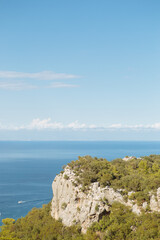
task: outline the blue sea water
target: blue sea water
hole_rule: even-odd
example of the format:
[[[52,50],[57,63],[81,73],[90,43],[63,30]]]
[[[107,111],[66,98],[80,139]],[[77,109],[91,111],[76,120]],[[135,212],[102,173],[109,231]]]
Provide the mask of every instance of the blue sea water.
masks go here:
[[[8,217],[16,219],[27,214],[33,207],[40,207],[44,204],[49,202],[52,198],[52,191],[51,184],[56,175],[62,170],[62,166],[66,164],[72,160],[76,160],[78,156],[88,155],[105,158],[110,161],[116,158],[124,158],[126,155],[138,157],[153,154],[160,154],[160,142],[140,142],[108,141],[74,141],[32,142],[6,142],[0,142],[0,221],[4,218]],[[21,204],[17,203],[22,200]]]

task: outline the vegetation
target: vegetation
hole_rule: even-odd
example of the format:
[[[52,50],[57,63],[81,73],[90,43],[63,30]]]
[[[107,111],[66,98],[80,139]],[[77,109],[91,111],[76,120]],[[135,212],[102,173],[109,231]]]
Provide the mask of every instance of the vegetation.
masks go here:
[[[97,238],[99,239],[112,240],[143,240],[156,239],[156,240],[160,239],[160,214],[156,213],[143,213],[139,216],[138,216],[132,212],[129,208],[119,203],[115,202],[112,206],[110,214],[105,216],[98,222],[94,223],[90,229],[88,229],[88,233],[90,232],[91,236],[94,236],[95,233],[101,233],[101,238]]]
[[[80,226],[78,225],[70,227],[66,227],[62,224],[61,220],[57,221],[52,218],[50,214],[50,204],[44,205],[42,209],[38,209],[34,208],[26,217],[18,219],[17,221],[8,218],[3,220],[3,224],[4,224],[1,228],[0,236],[0,240],[150,240],[156,240],[160,239],[160,213],[142,213],[142,215],[138,216],[132,212],[129,208],[119,203],[115,203],[112,205],[110,214],[103,217],[100,221],[93,224],[88,230],[86,234],[82,234]]]
[[[66,180],[70,179],[69,178],[65,173],[64,178]]]
[[[0,234],[0,240],[117,240],[156,240],[160,239],[160,213],[151,213],[144,210],[140,216],[135,214],[127,207],[119,203],[114,202],[110,209],[110,213],[106,214],[99,222],[96,222],[88,229],[86,234],[81,234],[81,227],[78,225],[67,227],[63,225],[61,220],[56,220],[51,217],[50,212],[50,204],[44,206],[40,209],[35,208],[30,211],[27,216],[16,220],[8,218],[4,219]],[[140,205],[145,201],[149,201],[149,192],[155,192],[160,185],[160,155],[152,155],[148,157],[137,158],[126,161],[119,159],[110,162],[104,159],[93,158],[89,156],[81,157],[76,161],[73,161],[68,165],[72,168],[76,175],[76,180],[75,185],[81,185],[82,191],[87,191],[89,188],[91,183],[98,181],[102,187],[106,186],[110,186],[119,191],[126,197],[136,201]],[[67,206],[65,202],[60,206],[65,209]],[[96,205],[94,210],[98,211],[98,205]],[[107,203],[107,199],[102,199],[102,201]],[[80,211],[79,207],[76,211]],[[68,180],[67,176],[64,177]]]
[[[54,240],[70,240],[75,239],[79,240],[83,239],[80,230],[79,226],[67,227],[63,226],[61,220],[57,221],[52,218],[50,214],[50,204],[46,205],[44,205],[43,208],[39,209],[35,208],[30,211],[26,217],[21,218],[16,221],[13,219],[4,219],[3,222],[4,225],[1,228],[0,236],[0,240]]]
[[[67,205],[64,201],[64,204],[63,202],[61,207],[64,211],[66,209]]]
[[[139,206],[145,201],[149,202],[149,193],[156,191],[160,184],[160,155],[151,155],[148,157],[135,158],[128,161],[125,161],[121,159],[117,159],[110,162],[105,159],[92,158],[91,156],[79,157],[79,159],[68,164],[70,168],[74,171],[77,177],[76,180],[75,185],[80,185],[83,192],[87,191],[91,183],[98,181],[102,187],[110,186],[117,190],[121,189],[123,195],[128,199],[128,192],[133,192],[130,197],[130,199],[136,200]]]

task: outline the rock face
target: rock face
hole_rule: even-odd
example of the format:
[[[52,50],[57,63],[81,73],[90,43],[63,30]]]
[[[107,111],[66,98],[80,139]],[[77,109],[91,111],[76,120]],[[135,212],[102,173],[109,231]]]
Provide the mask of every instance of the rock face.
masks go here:
[[[137,158],[133,156],[127,156],[125,157],[121,160],[127,161]]]
[[[142,207],[137,206],[137,204],[133,201],[129,200],[126,202],[123,198],[122,194],[120,192],[123,190],[116,191],[111,188],[107,186],[103,188],[100,187],[98,181],[90,185],[90,188],[87,193],[81,192],[81,185],[77,186],[74,186],[76,176],[71,169],[67,166],[63,174],[58,174],[52,184],[53,192],[53,196],[51,214],[53,218],[57,219],[62,219],[63,225],[70,226],[74,224],[80,224],[82,228],[82,232],[86,232],[87,228],[91,226],[93,222],[99,221],[103,215],[109,214],[110,210],[110,207],[115,200],[127,206],[131,207],[133,212],[137,214],[141,214],[141,208],[146,209],[147,205],[147,202],[144,202]],[[160,203],[160,187],[157,193],[158,203],[152,194],[151,199],[150,206],[151,210],[156,211],[159,209]]]
[[[160,188],[157,189],[156,197],[155,195],[151,195],[150,200],[150,207],[151,211],[156,211],[160,212]]]
[[[56,176],[55,180],[54,180],[52,185],[53,189],[53,194],[54,196],[52,202],[52,211],[51,215],[56,219],[61,218],[63,223],[68,226],[70,226],[76,223],[80,223],[82,227],[82,231],[85,232],[88,227],[94,222],[99,220],[103,215],[109,212],[109,208],[108,203],[111,204],[116,200],[122,203],[124,203],[123,199],[120,193],[114,192],[110,187],[101,188],[97,182],[92,184],[87,194],[83,193],[80,189],[80,186],[76,187],[73,184],[75,177],[73,172],[68,168],[66,168],[64,173]]]

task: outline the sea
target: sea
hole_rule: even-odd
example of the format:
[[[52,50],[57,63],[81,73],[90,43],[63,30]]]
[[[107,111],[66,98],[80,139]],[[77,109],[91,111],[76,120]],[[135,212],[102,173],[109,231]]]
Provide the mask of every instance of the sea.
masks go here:
[[[122,158],[126,156],[134,156],[139,157],[154,154],[160,154],[160,142],[120,141],[47,141],[0,141],[0,222],[5,218],[12,218],[16,219],[25,216],[33,207],[40,208],[44,204],[50,202],[53,196],[52,189],[52,183],[55,177],[62,169],[62,167],[71,161],[76,159],[80,156],[89,155],[93,157],[100,157],[105,158],[110,161],[117,158]]]

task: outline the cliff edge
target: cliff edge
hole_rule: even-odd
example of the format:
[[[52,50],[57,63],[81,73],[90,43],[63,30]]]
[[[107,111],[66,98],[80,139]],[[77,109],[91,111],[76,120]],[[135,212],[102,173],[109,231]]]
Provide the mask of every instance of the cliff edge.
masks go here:
[[[51,208],[51,216],[57,220],[61,218],[63,225],[70,226],[76,224],[80,224],[84,234],[86,232],[87,228],[91,226],[93,222],[99,221],[104,215],[110,214],[110,208],[113,202],[116,201],[130,207],[135,214],[140,214],[142,210],[147,211],[160,211],[160,187],[155,194],[150,193],[150,197],[148,202],[144,200],[140,206],[138,205],[136,199],[131,201],[130,196],[135,192],[127,192],[127,199],[126,194],[124,189],[119,189],[115,190],[110,186],[101,187],[98,181],[91,183],[88,187],[87,191],[84,191],[82,184],[77,184],[77,176],[73,170],[70,166],[66,166],[63,173],[61,173],[55,177],[52,186],[53,192],[53,196]]]

